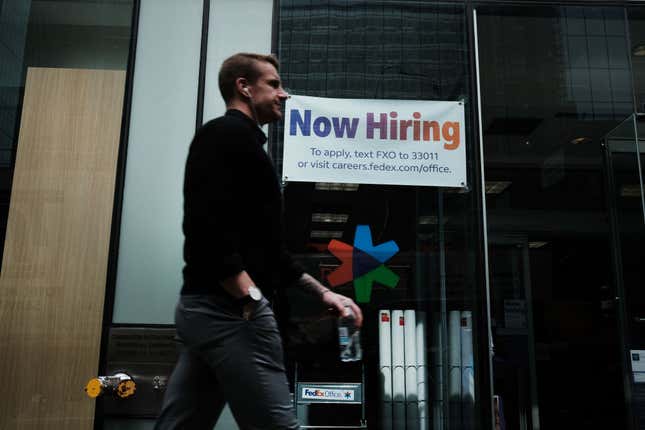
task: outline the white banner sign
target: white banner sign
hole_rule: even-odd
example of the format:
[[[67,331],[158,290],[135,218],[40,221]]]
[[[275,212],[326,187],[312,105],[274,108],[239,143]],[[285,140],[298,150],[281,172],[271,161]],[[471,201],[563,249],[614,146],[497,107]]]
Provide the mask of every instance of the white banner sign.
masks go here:
[[[335,99],[302,96],[292,96],[286,103],[283,164],[283,181],[381,184],[462,187],[466,186],[466,164],[464,107],[462,102],[394,100]]]

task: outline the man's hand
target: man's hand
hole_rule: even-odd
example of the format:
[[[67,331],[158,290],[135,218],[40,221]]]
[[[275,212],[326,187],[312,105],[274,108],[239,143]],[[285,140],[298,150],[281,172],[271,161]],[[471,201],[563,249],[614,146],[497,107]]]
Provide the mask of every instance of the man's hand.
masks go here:
[[[323,303],[337,311],[341,316],[347,316],[347,312],[346,307],[351,308],[355,318],[355,324],[358,328],[362,326],[363,318],[362,312],[359,306],[351,299],[340,294],[335,293],[330,290],[323,293],[322,298]]]
[[[221,284],[225,291],[233,297],[237,299],[247,296],[249,294],[248,292],[249,286],[255,285],[250,277],[246,271],[243,271],[239,273],[223,280]]]
[[[299,285],[306,291],[319,297],[323,303],[332,308],[341,315],[346,316],[347,314],[345,307],[350,307],[354,314],[357,328],[358,327],[362,326],[363,318],[362,312],[355,302],[349,298],[334,292],[327,288],[309,274],[304,273],[299,280]]]

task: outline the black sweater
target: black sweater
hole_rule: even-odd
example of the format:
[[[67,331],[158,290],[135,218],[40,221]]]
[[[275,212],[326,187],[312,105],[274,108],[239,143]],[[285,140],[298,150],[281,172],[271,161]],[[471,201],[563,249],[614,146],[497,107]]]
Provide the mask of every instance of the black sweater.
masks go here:
[[[224,291],[219,281],[245,270],[260,289],[268,296],[275,289],[287,285],[300,277],[303,272],[302,268],[294,262],[286,251],[283,240],[282,199],[277,175],[270,159],[262,147],[267,137],[254,122],[240,111],[228,110],[226,115],[210,121],[200,128],[191,143],[185,171],[183,232],[185,236],[184,249],[184,261],[182,294],[220,294]]]

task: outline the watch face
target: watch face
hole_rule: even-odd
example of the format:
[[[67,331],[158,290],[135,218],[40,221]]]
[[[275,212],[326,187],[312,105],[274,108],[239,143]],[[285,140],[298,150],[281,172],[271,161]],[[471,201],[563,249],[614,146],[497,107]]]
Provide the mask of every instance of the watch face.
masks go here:
[[[248,292],[251,298],[256,301],[260,301],[262,297],[262,293],[261,292],[258,288],[254,286],[250,286],[248,290]]]

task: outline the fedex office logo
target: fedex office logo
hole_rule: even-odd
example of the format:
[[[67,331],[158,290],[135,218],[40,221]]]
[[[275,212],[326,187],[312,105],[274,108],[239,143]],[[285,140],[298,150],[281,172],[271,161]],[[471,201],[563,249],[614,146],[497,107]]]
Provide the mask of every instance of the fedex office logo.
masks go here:
[[[377,245],[373,245],[371,230],[368,225],[356,225],[354,244],[353,246],[335,239],[328,244],[328,250],[341,261],[340,267],[327,276],[328,283],[333,287],[347,283],[353,280],[354,284],[356,301],[360,303],[366,303],[370,301],[372,286],[374,281],[393,289],[398,283],[400,277],[384,265],[388,260],[398,253],[399,247],[393,240]]]
[[[350,401],[354,401],[355,396],[354,390],[331,389],[327,389],[315,388],[302,388],[302,398],[312,400],[321,400]]]

